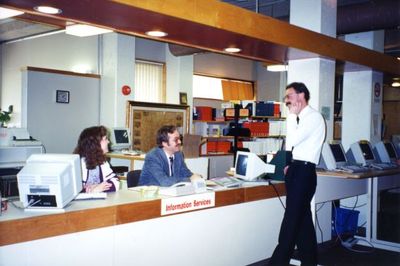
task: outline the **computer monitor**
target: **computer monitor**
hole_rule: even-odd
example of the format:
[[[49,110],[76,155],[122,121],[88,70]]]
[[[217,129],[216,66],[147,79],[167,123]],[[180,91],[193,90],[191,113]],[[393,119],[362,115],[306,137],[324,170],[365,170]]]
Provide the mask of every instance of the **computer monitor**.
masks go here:
[[[347,164],[347,160],[342,146],[341,143],[324,143],[322,149],[322,161],[323,159],[322,167],[327,169],[328,170],[333,170],[341,167]]]
[[[112,128],[110,136],[111,148],[113,150],[117,150],[130,149],[132,145],[131,136],[129,128],[125,128],[119,127],[117,128]]]
[[[44,208],[49,209],[62,209],[71,201],[75,198],[82,189],[82,182],[81,163],[79,155],[75,154],[34,154],[27,159],[26,164],[17,175],[20,200],[25,208],[30,209]]]
[[[274,173],[275,170],[275,166],[270,164],[265,163],[262,159],[255,154],[250,152],[237,151],[236,155],[235,166],[235,177],[237,177],[247,181],[253,181],[262,176],[268,173]]]
[[[373,151],[369,142],[370,141],[362,140],[351,144],[350,149],[355,161],[360,164],[364,166],[366,166],[376,161]]]
[[[376,156],[381,162],[386,163],[395,162],[397,161],[399,157],[396,151],[394,146],[391,142],[385,141],[381,141],[377,143],[376,143],[374,147],[374,151]]]
[[[400,156],[400,135],[394,135],[396,134],[392,135],[391,142],[393,143],[394,147],[397,152],[397,154],[399,154]]]

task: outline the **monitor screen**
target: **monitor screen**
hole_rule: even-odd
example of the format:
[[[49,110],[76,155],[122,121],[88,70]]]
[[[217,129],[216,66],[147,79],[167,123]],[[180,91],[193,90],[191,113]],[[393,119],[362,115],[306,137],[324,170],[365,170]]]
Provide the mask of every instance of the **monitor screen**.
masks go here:
[[[396,151],[392,143],[390,142],[385,142],[384,144],[387,152],[389,156],[390,159],[397,159],[397,156]]]
[[[34,208],[58,209],[63,208],[81,192],[82,188],[82,184],[81,161],[79,155],[75,154],[34,154],[27,159],[26,164],[17,175],[20,200],[26,208],[36,209]]]
[[[340,143],[337,143],[333,144],[329,144],[333,155],[336,162],[336,163],[345,162],[346,162],[346,159],[345,154]]]
[[[247,167],[248,155],[240,154],[239,154],[237,158],[236,169],[236,174],[244,176],[246,175]]]
[[[373,153],[373,152],[369,144],[369,143],[360,142],[359,145],[361,149],[363,155],[366,161],[373,160],[375,159]]]
[[[127,128],[113,128],[111,131],[110,137],[111,145],[111,149],[114,150],[130,149],[131,147],[131,139],[130,130]]]
[[[252,181],[268,173],[274,173],[275,169],[275,166],[270,164],[265,163],[260,157],[255,154],[250,152],[238,151],[236,155],[235,168],[235,176],[244,180]]]

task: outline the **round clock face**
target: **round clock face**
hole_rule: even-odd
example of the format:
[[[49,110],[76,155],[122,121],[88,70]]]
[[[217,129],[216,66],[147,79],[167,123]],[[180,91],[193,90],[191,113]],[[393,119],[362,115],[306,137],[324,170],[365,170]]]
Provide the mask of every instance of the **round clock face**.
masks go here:
[[[60,103],[69,103],[69,91],[57,91],[57,97],[56,101]]]

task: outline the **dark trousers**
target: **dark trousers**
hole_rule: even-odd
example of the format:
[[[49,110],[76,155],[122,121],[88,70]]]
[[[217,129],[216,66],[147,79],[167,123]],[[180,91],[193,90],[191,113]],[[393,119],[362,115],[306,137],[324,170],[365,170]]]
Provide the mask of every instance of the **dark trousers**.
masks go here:
[[[269,265],[288,265],[296,244],[298,249],[301,262],[301,265],[317,265],[317,248],[316,235],[312,219],[310,204],[316,188],[316,176],[315,165],[311,164],[297,163],[292,163],[289,167],[285,178],[285,182],[287,194],[286,199],[286,208],[280,230],[278,244],[272,256],[269,261]]]

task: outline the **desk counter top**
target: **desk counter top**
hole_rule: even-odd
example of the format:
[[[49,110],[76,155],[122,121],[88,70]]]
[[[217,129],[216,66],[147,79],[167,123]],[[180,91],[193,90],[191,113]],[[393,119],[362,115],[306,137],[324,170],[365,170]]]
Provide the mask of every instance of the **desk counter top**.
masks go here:
[[[115,193],[109,193],[108,197],[104,200],[74,201],[61,213],[47,212],[26,212],[22,209],[15,208],[12,204],[9,204],[8,210],[2,213],[0,217],[0,246],[8,245],[17,243],[51,237],[105,227],[157,218],[161,217],[161,196],[154,199],[142,199],[139,192],[123,189]],[[272,186],[256,186],[254,187],[248,187],[224,190],[215,192],[215,208],[220,207],[276,197],[276,192]],[[276,184],[275,186],[280,196],[286,195],[284,184]]]
[[[371,170],[366,172],[358,173],[351,173],[336,171],[317,171],[317,175],[320,176],[331,176],[341,178],[357,179],[361,179],[375,177],[391,175],[399,174],[400,172],[400,168],[395,168],[397,169],[379,170]]]
[[[129,160],[144,160],[145,158],[145,154],[137,155],[132,155],[120,153],[112,152],[111,153],[107,153],[106,156],[110,158],[126,159]]]

